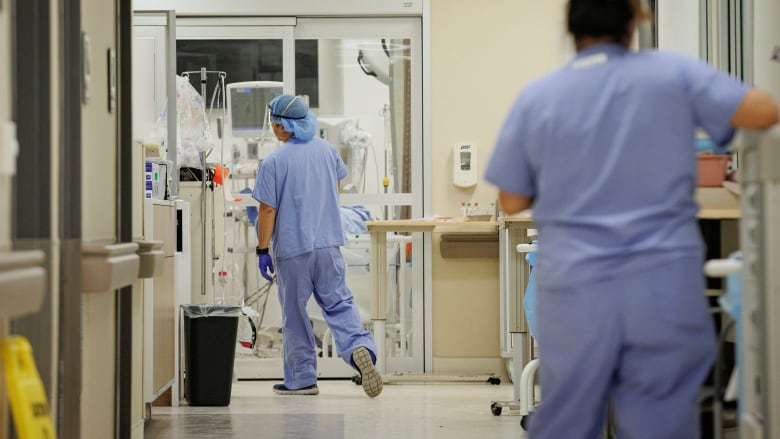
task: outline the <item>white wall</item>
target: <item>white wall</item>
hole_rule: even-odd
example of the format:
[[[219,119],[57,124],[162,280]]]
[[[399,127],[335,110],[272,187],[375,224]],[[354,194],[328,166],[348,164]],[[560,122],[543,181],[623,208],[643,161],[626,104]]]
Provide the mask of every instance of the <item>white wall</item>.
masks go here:
[[[780,13],[780,3],[776,0],[757,0],[754,2],[755,14],[753,31],[754,47],[754,83],[759,87],[773,94],[774,98],[780,101],[780,58],[780,26],[776,23]]]
[[[658,44],[660,49],[676,51],[700,58],[700,9],[699,1],[693,0],[658,0],[657,7]]]

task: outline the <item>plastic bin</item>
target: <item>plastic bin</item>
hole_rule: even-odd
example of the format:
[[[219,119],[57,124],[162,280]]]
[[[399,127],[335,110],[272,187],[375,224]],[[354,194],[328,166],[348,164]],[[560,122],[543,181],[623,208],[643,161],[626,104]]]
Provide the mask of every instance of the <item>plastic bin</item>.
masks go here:
[[[185,377],[185,397],[191,406],[228,406],[231,398],[233,371],[238,322],[241,308],[237,306],[213,305],[181,305],[184,315]]]
[[[729,162],[731,158],[730,155],[720,154],[699,154],[697,157],[697,186],[702,187],[721,187],[726,175]]]

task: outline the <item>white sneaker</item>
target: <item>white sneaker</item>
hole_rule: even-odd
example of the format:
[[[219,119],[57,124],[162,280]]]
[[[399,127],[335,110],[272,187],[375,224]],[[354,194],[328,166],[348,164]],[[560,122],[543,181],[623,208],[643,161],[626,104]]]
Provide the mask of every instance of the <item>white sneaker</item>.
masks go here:
[[[352,354],[352,360],[359,370],[364,391],[369,397],[376,397],[382,392],[383,386],[382,377],[375,367],[372,361],[371,355],[367,348],[363,347],[357,347]]]
[[[276,384],[273,386],[273,390],[276,394],[283,395],[319,395],[319,390],[317,384],[298,389],[289,389],[283,384]]]

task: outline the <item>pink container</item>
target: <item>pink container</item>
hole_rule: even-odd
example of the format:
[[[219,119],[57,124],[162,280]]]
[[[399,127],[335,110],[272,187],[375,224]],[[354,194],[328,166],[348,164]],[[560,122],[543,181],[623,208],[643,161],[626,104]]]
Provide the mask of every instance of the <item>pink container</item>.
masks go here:
[[[726,176],[728,164],[731,158],[729,155],[715,154],[701,154],[697,156],[697,187],[721,187]]]

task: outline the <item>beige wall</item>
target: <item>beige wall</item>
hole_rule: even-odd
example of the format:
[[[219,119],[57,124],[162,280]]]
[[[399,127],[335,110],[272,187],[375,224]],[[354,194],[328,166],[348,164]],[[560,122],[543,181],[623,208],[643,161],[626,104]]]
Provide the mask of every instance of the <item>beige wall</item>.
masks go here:
[[[432,163],[432,213],[457,217],[460,202],[474,200],[485,206],[496,199],[496,189],[482,180],[498,130],[515,95],[528,81],[561,65],[565,59],[564,0],[490,0],[479,2],[460,0],[431,0],[431,23]],[[495,365],[499,356],[499,302],[498,259],[442,259],[439,252],[439,237],[435,235],[433,253],[433,342],[434,372],[443,372]],[[475,189],[463,190],[452,185],[452,148],[455,143],[464,140],[475,142],[479,152],[479,181]]]
[[[117,131],[116,114],[108,112],[108,48],[116,48],[116,16],[115,1],[95,0],[82,0],[82,29],[91,40],[89,54],[91,65],[90,101],[82,109],[82,238],[85,243],[104,242],[115,242],[117,238],[116,231]],[[82,313],[83,335],[82,367],[81,436],[85,438],[108,438],[114,436],[115,404],[116,297],[114,291],[83,294]]]

